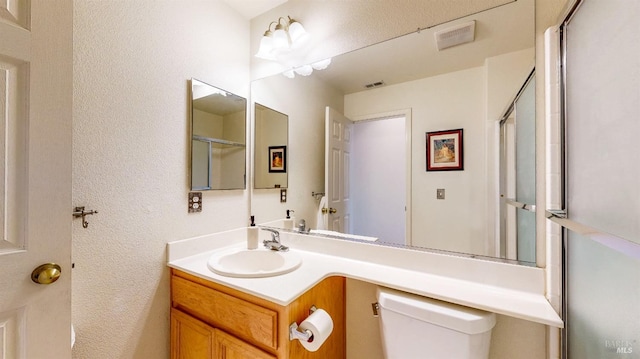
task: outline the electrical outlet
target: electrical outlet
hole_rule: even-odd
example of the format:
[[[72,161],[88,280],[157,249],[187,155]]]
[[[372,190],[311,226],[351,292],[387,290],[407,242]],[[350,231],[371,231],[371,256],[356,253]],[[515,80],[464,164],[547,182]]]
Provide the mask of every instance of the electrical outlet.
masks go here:
[[[445,198],[445,189],[437,189],[437,194],[436,198],[440,200],[444,200]]]
[[[285,203],[287,200],[287,190],[285,189],[281,189],[280,192],[280,201],[281,203]]]
[[[202,210],[202,192],[189,192],[188,212],[191,213],[201,212]]]

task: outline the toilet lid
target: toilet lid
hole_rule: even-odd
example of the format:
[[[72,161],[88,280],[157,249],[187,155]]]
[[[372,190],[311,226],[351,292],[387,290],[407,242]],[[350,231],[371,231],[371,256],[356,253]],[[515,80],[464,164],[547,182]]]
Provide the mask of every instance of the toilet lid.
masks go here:
[[[468,334],[476,334],[483,333],[492,329],[495,324],[495,314],[473,308],[458,305],[391,289],[378,287],[378,302],[380,307],[384,310],[389,310],[410,317],[429,323]]]

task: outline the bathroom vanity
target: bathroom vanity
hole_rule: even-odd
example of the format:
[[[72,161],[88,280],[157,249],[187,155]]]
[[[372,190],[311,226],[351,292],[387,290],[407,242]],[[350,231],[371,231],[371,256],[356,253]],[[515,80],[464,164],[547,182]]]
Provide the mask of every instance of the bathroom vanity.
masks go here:
[[[173,358],[190,357],[181,353],[201,347],[203,357],[220,357],[227,351],[227,358],[345,358],[345,278],[350,278],[431,298],[555,327],[563,327],[563,322],[544,296],[544,273],[542,269],[443,254],[389,247],[355,241],[317,237],[284,231],[280,233],[282,243],[290,247],[290,251],[302,259],[301,265],[289,273],[261,278],[240,278],[221,275],[211,270],[207,264],[211,257],[222,251],[236,250],[240,251],[246,248],[247,228],[239,229],[168,243],[168,264],[172,272],[172,300],[171,341]],[[306,351],[297,340],[289,341],[289,325],[294,322],[299,323],[308,316],[310,307],[315,305],[330,314],[334,323],[334,331],[317,352]],[[269,239],[269,234],[261,230],[261,239]],[[335,354],[328,355],[325,350]]]
[[[343,277],[330,277],[323,280],[294,301],[285,306],[197,277],[176,269],[171,270],[171,358],[245,358],[268,359],[303,358],[307,359],[322,358],[345,358],[345,308],[344,301],[345,281]],[[333,333],[317,352],[307,352],[297,340],[289,341],[289,325],[294,322],[299,323],[309,316],[309,309],[313,306],[323,308],[332,314],[334,325]]]

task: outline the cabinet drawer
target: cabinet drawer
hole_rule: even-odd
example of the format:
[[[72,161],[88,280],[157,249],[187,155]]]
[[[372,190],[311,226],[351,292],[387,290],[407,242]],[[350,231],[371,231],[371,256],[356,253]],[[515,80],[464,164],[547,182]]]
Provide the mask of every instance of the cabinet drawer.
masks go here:
[[[278,359],[274,356],[264,352],[220,330],[215,329],[216,358],[233,359],[244,359],[248,358],[255,359]]]
[[[268,348],[277,349],[277,327],[278,313],[218,291],[176,276],[172,276],[172,305],[215,327],[223,330],[241,339],[257,344],[261,344]]]

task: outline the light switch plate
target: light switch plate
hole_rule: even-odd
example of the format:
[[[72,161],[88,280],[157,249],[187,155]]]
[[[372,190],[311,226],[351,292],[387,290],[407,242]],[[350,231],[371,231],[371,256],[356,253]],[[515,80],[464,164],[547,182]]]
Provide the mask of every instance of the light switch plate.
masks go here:
[[[189,196],[188,211],[190,213],[202,212],[202,192],[189,192]]]
[[[444,200],[445,198],[445,189],[437,189],[437,194],[436,198],[440,200]]]
[[[281,203],[285,203],[287,200],[287,190],[285,189],[280,189],[280,201]]]

